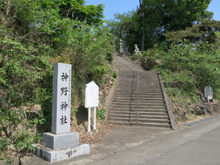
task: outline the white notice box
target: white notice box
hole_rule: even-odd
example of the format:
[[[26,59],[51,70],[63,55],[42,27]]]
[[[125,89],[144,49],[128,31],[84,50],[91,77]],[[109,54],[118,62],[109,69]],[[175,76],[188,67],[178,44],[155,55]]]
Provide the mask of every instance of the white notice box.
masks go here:
[[[99,86],[93,81],[85,85],[85,107],[87,108],[98,107],[99,101]]]

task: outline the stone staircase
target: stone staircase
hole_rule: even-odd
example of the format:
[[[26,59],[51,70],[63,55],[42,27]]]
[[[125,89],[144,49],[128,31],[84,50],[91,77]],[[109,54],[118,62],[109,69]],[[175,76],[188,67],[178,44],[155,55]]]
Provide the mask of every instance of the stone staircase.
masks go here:
[[[120,70],[119,68],[119,73],[118,78],[112,100],[109,112],[108,111],[107,123],[135,126],[157,127],[162,128],[171,128],[168,112],[158,74],[156,71],[145,71],[141,70],[139,72],[138,105],[137,102],[137,71],[127,70]]]

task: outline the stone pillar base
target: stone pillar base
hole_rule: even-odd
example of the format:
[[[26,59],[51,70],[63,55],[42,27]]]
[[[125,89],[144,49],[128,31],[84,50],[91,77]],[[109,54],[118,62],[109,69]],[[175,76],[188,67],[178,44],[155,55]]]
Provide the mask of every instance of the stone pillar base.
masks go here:
[[[44,145],[49,148],[53,150],[63,149],[79,145],[79,133],[77,132],[72,132],[60,134],[55,134],[48,132],[47,133],[43,133],[42,135],[42,139],[43,145]]]
[[[63,149],[55,150],[53,150],[42,145],[38,144],[34,144],[31,146],[35,147],[35,151],[33,151],[33,155],[34,154],[39,157],[50,162],[50,163],[59,161],[71,158],[90,153],[90,148],[88,144],[80,144],[77,146],[72,147]]]

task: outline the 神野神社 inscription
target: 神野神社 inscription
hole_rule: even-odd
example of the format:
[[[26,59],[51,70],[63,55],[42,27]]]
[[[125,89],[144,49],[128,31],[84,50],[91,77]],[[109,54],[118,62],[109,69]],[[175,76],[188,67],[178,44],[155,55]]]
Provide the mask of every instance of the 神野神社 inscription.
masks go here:
[[[62,125],[67,123],[67,119],[66,116],[61,116],[60,122],[61,121],[60,123],[62,124]]]
[[[69,76],[68,77],[67,73],[62,73],[61,78],[62,81],[65,81],[63,80],[67,81],[67,80]]]
[[[60,105],[62,111],[65,110],[66,110],[66,109],[68,106],[69,105],[65,102],[61,102],[63,103]]]
[[[66,96],[68,91],[67,87],[62,87],[61,90],[61,95],[65,95]]]

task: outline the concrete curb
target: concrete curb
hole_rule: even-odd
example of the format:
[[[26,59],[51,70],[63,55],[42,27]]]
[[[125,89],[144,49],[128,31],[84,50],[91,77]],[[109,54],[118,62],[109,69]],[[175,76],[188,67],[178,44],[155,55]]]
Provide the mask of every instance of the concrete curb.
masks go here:
[[[220,115],[217,115],[212,117],[204,119],[203,119],[199,121],[194,122],[183,125],[185,126],[192,126],[206,121],[211,120],[215,118],[216,118],[220,117]]]
[[[20,157],[15,157],[17,158],[13,158],[12,162],[8,163],[7,164],[12,165],[10,164],[17,165],[21,165],[21,161]],[[7,160],[5,158],[4,160],[0,160],[0,165],[6,165],[6,164]]]
[[[158,70],[157,74],[158,72],[158,75],[161,86],[165,101],[165,102],[167,106],[166,109],[167,107],[169,118],[170,118],[171,128],[174,130],[176,130],[176,124],[173,113],[171,104],[170,103],[168,96],[167,96],[165,88],[160,75]]]

